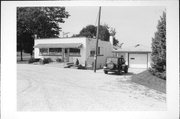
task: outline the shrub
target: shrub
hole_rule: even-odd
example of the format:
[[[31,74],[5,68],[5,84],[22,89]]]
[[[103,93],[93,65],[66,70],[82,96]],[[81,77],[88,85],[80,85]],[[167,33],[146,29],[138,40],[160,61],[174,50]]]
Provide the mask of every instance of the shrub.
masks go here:
[[[38,62],[39,60],[40,59],[30,58],[28,61],[29,65],[31,63]]]
[[[57,62],[61,62],[63,60],[61,58],[57,58],[56,61]]]
[[[84,65],[83,67],[80,63],[80,65],[78,65],[78,69],[86,69]]]
[[[47,64],[53,61],[52,60],[51,58],[45,58],[40,60],[40,64]]]
[[[40,59],[39,62],[40,64],[44,64],[43,59]]]
[[[156,70],[155,70],[152,68],[149,69],[149,70],[151,73],[159,78],[166,80],[166,71],[160,72]]]

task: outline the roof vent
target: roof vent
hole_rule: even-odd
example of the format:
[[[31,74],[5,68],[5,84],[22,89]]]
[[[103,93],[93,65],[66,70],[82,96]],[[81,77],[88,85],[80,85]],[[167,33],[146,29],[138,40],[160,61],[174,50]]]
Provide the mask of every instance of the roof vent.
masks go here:
[[[141,44],[137,44],[137,45],[134,46],[136,47],[141,46],[139,45]]]
[[[122,45],[125,43],[121,43],[119,46],[122,50]]]

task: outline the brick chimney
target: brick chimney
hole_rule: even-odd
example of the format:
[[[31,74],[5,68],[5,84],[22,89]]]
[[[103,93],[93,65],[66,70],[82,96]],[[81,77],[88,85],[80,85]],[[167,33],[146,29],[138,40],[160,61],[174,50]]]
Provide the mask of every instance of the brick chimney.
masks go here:
[[[113,36],[110,35],[109,40],[112,45],[113,45]]]

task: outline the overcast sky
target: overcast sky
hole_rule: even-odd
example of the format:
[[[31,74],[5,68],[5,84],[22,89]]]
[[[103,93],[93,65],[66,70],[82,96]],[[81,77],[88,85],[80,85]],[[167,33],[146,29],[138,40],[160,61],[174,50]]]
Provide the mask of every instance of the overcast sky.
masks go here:
[[[154,36],[154,32],[156,31],[156,27],[162,13],[165,8],[163,7],[156,7],[128,6],[130,7],[124,6],[113,7],[103,6],[101,10],[101,24],[107,24],[111,27],[115,28],[117,33],[116,32],[116,37],[119,41],[120,43],[124,43],[124,45],[129,46],[139,43],[150,47],[151,45],[151,41]],[[78,34],[82,28],[90,24],[97,25],[97,18],[98,10],[99,8],[95,6],[91,7],[83,7],[77,6],[79,7],[66,7],[66,9],[69,13],[71,16],[67,19],[65,19],[65,23],[59,25],[62,27],[62,31],[66,32],[70,32],[69,37],[73,34]]]

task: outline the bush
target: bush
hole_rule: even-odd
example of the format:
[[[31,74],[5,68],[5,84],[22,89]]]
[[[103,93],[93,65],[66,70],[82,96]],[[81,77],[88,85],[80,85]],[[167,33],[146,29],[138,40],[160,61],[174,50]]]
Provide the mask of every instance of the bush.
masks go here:
[[[47,64],[53,61],[52,60],[51,58],[45,58],[40,60],[40,64]]]
[[[160,72],[151,68],[149,70],[151,73],[159,78],[166,80],[166,71]]]
[[[57,58],[56,61],[57,62],[62,62],[62,59],[61,58]]]
[[[78,69],[86,69],[84,65],[83,67],[80,63],[80,65],[78,65]]]
[[[31,63],[38,62],[39,60],[40,59],[30,58],[28,61],[29,65]]]

